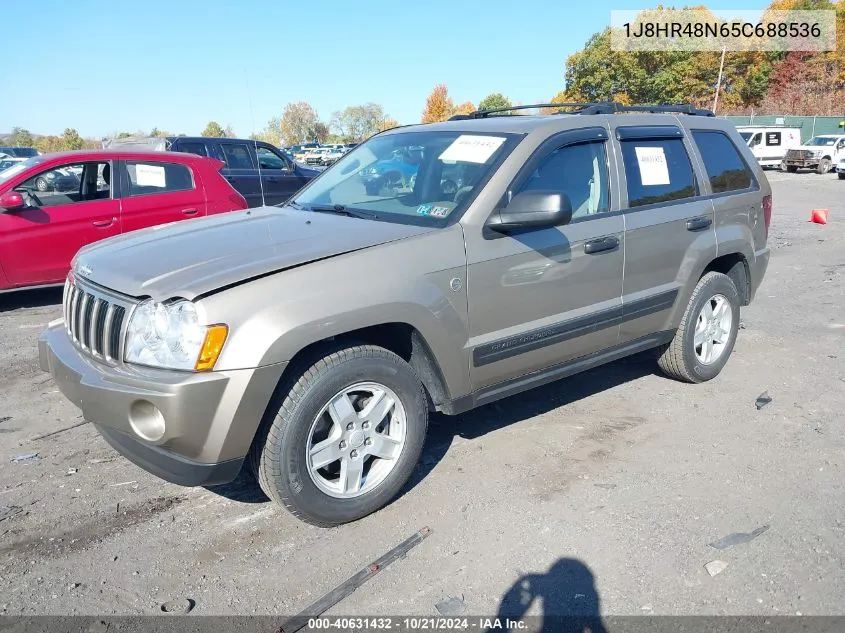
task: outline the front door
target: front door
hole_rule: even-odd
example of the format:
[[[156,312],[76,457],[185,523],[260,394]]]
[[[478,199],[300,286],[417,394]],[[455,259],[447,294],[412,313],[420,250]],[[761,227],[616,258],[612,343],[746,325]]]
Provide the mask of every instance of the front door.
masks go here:
[[[713,260],[717,254],[714,208],[693,167],[691,142],[678,126],[618,126],[615,131],[620,146],[623,165],[620,172],[624,177],[626,231],[625,236],[626,254],[624,279],[623,318],[620,335],[620,343],[661,332],[693,269],[701,260]]]
[[[477,390],[616,345],[621,311],[622,279],[624,256],[624,222],[607,174],[616,172],[615,160],[607,147],[607,131],[598,127],[559,134],[546,142],[511,187],[509,194],[531,189],[566,193],[573,207],[573,220],[566,225],[497,237],[467,230],[468,290],[472,383]]]
[[[102,179],[102,174],[110,171],[110,161],[91,161],[50,167],[14,187],[24,195],[25,208],[0,214],[0,256],[10,287],[60,283],[65,279],[72,259],[78,250],[85,245],[119,234],[120,201],[114,197],[110,183]]]
[[[195,174],[189,165],[163,160],[128,160],[119,162],[122,181],[121,185],[123,205],[121,217],[122,229],[124,233],[148,227],[206,215],[205,195],[198,174]]]
[[[256,144],[255,149],[258,163],[264,189],[265,201],[266,205],[277,205],[285,202],[305,184],[305,180],[298,175],[292,162],[275,149],[265,145]]]

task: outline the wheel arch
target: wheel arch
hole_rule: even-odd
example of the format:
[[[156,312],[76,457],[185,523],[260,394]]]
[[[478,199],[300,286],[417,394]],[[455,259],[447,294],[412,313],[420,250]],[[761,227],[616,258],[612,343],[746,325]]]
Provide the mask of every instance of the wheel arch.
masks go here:
[[[750,270],[748,261],[745,255],[741,252],[735,251],[718,256],[708,264],[705,267],[698,278],[700,280],[703,276],[709,272],[718,272],[726,275],[732,280],[738,292],[740,299],[740,305],[745,306],[749,305],[751,296],[750,279]]]

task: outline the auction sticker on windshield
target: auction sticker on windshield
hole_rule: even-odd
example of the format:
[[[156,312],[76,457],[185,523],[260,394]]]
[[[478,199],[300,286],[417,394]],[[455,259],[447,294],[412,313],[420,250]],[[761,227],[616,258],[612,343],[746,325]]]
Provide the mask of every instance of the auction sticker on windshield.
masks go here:
[[[482,164],[486,162],[504,142],[506,139],[502,137],[498,137],[474,135],[461,135],[439,156],[439,160],[444,161],[458,161]]]

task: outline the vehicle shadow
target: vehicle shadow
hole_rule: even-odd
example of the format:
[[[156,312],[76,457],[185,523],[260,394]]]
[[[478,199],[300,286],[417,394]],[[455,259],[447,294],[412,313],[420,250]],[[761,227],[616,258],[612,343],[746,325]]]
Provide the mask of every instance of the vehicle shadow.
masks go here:
[[[455,436],[467,439],[475,439],[507,426],[548,412],[554,409],[637,379],[657,373],[654,350],[649,350],[587,371],[473,410],[457,416],[432,414],[425,443],[419,462],[411,477],[394,500],[400,498],[409,492],[428,476],[447,453]],[[236,480],[229,484],[205,487],[211,492],[240,503],[263,503],[270,501],[261,491],[246,465]]]
[[[526,629],[539,632],[594,633],[606,633],[606,628],[600,615],[600,600],[593,573],[585,563],[573,558],[560,558],[544,573],[524,574],[502,595],[496,617],[503,623],[508,619],[513,621],[525,618]],[[527,616],[528,612],[535,603],[539,603],[541,615]],[[539,628],[535,624],[534,617],[539,619]]]
[[[419,463],[412,476],[399,495],[403,496],[428,476],[447,453],[455,437],[467,439],[476,439],[494,431],[599,393],[634,380],[658,373],[654,350],[648,350],[561,380],[542,386],[478,408],[457,416],[435,414],[431,416],[427,437]]]
[[[25,308],[31,308],[52,306],[61,304],[63,289],[60,285],[56,287],[42,288],[26,290],[22,290],[0,294],[0,313],[12,311]]]

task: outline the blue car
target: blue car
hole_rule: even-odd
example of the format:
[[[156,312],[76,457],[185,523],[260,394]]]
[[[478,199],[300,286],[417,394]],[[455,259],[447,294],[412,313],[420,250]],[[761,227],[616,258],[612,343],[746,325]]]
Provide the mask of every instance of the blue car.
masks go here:
[[[395,150],[391,158],[378,161],[370,166],[363,169],[359,174],[368,195],[378,195],[383,188],[395,189],[400,188],[412,187],[419,165],[422,160],[422,148],[411,148]]]

